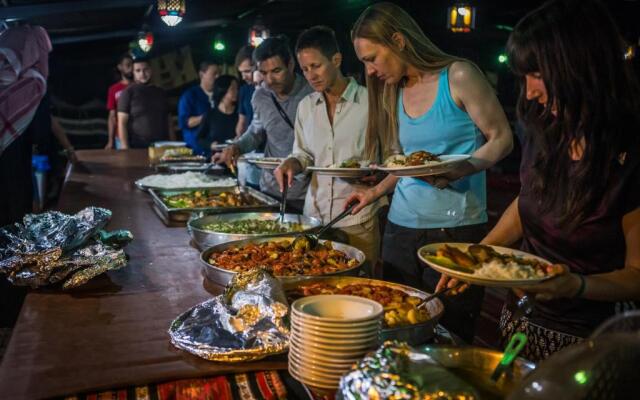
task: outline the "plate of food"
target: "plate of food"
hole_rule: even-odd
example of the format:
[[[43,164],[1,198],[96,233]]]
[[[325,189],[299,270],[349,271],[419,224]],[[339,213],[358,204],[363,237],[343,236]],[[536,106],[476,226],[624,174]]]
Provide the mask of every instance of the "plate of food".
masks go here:
[[[372,163],[368,160],[349,159],[342,162],[333,164],[327,167],[310,166],[307,169],[316,173],[319,175],[348,178],[356,178],[366,176],[372,173],[373,169],[368,166]]]
[[[274,169],[278,167],[284,159],[275,157],[260,157],[256,158],[246,158],[247,162],[255,165],[260,168],[265,169]]]
[[[283,286],[290,301],[302,297],[323,294],[329,294],[352,295],[362,297],[379,302],[384,308],[383,326],[380,335],[382,340],[396,339],[416,344],[421,343],[433,336],[435,327],[444,310],[444,306],[440,300],[436,299],[430,301],[422,307],[417,306],[430,294],[408,286],[379,280],[348,276],[331,276],[306,278],[295,281],[284,282]]]
[[[484,286],[515,287],[538,284],[556,275],[557,269],[547,260],[525,252],[504,247],[465,243],[435,243],[421,247],[418,251],[419,258],[433,269],[450,276],[470,283]]]
[[[278,278],[282,280],[289,280],[307,276],[340,275],[357,274],[365,259],[364,253],[354,247],[341,243],[324,240],[320,240],[318,246],[312,250],[308,250],[303,246],[296,245],[294,236],[275,237],[239,240],[214,246],[201,253],[201,259],[205,267],[205,275],[214,282],[224,285],[237,273],[258,268],[265,268]]]
[[[425,151],[418,151],[405,155],[399,154],[391,156],[380,166],[375,167],[379,170],[384,171],[396,176],[405,177],[413,177],[443,174],[457,168],[459,164],[469,159],[471,155],[461,154],[443,155],[439,154],[435,154]]]

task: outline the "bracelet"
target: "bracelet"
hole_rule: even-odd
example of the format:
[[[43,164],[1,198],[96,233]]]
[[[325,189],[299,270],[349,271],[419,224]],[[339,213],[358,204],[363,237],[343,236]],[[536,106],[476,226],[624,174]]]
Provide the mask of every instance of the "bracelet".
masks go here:
[[[581,298],[586,288],[586,281],[585,277],[581,274],[576,274],[580,279],[581,283],[579,288],[575,295],[574,294],[573,298]]]

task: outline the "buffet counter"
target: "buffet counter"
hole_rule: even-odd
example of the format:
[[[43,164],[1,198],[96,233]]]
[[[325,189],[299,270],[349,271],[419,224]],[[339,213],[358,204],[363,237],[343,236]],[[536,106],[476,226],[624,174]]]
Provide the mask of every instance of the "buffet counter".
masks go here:
[[[189,245],[190,238],[185,228],[167,228],[154,213],[149,196],[134,186],[134,181],[153,172],[149,166],[147,150],[110,151],[102,150],[78,151],[79,163],[69,169],[59,203],[59,211],[74,213],[87,206],[103,207],[114,211],[107,229],[129,229],[135,238],[125,251],[130,258],[126,268],[101,275],[80,288],[66,292],[59,289],[32,290],[27,296],[0,367],[0,397],[13,399],[53,397],[93,390],[130,386],[171,379],[189,378],[259,370],[287,369],[286,355],[250,363],[216,363],[207,361],[179,350],[170,344],[167,330],[172,320],[183,311],[211,297],[211,293],[223,288],[204,284],[198,251]]]

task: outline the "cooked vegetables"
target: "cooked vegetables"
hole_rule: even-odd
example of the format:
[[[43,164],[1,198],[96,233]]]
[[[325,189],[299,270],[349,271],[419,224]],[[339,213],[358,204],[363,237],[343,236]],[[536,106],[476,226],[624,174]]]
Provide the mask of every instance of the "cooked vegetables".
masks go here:
[[[407,156],[403,155],[394,155],[390,157],[385,161],[384,166],[387,167],[398,167],[415,166],[428,165],[428,164],[441,161],[439,157],[432,153],[425,151],[417,151],[412,153]]]
[[[339,168],[361,168],[360,161],[356,159],[348,159],[350,160],[346,160],[341,163],[340,162]]]
[[[194,208],[217,207],[232,207],[262,205],[260,201],[247,193],[239,192],[229,192],[215,193],[205,190],[199,190],[163,197],[163,201],[171,208]]]
[[[302,231],[306,228],[302,224],[291,222],[281,222],[276,220],[245,219],[247,220],[229,221],[224,221],[207,224],[203,226],[203,229],[209,231],[219,233],[246,234],[268,234],[292,232],[297,232]]]
[[[209,257],[208,262],[215,266],[237,272],[245,271],[258,267],[265,267],[276,276],[319,275],[333,273],[352,268],[358,264],[358,260],[348,257],[344,252],[333,249],[331,242],[325,242],[313,250],[307,251],[300,249],[293,248],[291,240],[274,241],[251,243],[240,246],[233,246],[221,252],[213,252]]]

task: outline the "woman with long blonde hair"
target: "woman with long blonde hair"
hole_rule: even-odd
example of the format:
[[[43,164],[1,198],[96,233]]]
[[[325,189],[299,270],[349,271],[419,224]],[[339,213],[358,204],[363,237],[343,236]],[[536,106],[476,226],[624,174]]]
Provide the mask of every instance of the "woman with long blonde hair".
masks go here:
[[[347,202],[359,201],[356,212],[384,194],[395,192],[383,240],[382,257],[385,262],[384,278],[416,285],[421,281],[430,291],[435,288],[440,274],[420,266],[416,255],[418,247],[431,242],[476,242],[484,236],[487,219],[485,170],[507,155],[512,149],[512,135],[509,124],[492,88],[477,67],[470,62],[443,52],[429,40],[414,19],[403,9],[391,3],[378,3],[366,9],[355,23],[351,36],[357,56],[365,64],[369,101],[369,116],[366,141],[366,152],[370,159],[381,160],[393,153],[402,152],[406,154],[419,150],[448,154],[471,154],[469,161],[454,171],[444,175],[419,178],[399,178],[389,175],[372,189],[354,192]],[[480,308],[482,292],[479,288],[470,290],[446,304],[448,321],[444,324],[468,340],[473,336],[473,322]]]

